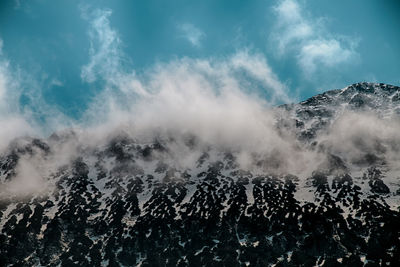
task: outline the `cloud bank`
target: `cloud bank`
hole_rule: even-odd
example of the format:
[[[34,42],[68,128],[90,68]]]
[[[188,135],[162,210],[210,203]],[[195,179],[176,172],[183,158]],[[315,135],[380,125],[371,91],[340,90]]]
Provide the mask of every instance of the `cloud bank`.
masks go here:
[[[223,150],[231,150],[240,154],[243,162],[253,154],[262,154],[281,153],[283,157],[302,158],[294,152],[296,144],[284,137],[275,130],[272,106],[278,103],[293,101],[287,94],[287,88],[273,72],[263,55],[246,50],[225,57],[202,59],[182,58],[170,62],[157,64],[142,74],[124,70],[119,64],[105,64],[104,62],[117,62],[123,57],[123,53],[119,53],[118,42],[113,42],[113,45],[102,45],[103,41],[111,44],[110,40],[118,40],[114,31],[110,30],[109,20],[102,20],[103,23],[91,24],[94,32],[102,32],[102,35],[90,35],[93,43],[99,43],[99,47],[111,49],[100,49],[91,56],[90,68],[85,69],[87,76],[95,77],[100,69],[102,73],[115,74],[114,76],[103,76],[112,81],[107,84],[113,84],[112,91],[109,86],[99,95],[87,112],[85,119],[97,134],[111,131],[104,135],[110,135],[118,128],[136,138],[143,137],[149,141],[159,138],[181,138],[184,143],[187,136],[195,136],[199,142],[205,146],[213,146]],[[104,18],[108,15],[107,11],[96,11],[99,17]],[[92,60],[107,54],[110,59],[103,61]],[[258,96],[261,87],[268,100]],[[96,121],[97,117],[105,118],[106,123]]]
[[[348,37],[330,34],[325,28],[322,18],[312,19],[308,18],[299,3],[295,0],[281,0],[273,9],[277,19],[274,32],[271,35],[271,40],[277,47],[278,54],[283,55],[287,53],[294,53],[301,68],[306,76],[310,77],[313,73],[317,71],[318,66],[327,67],[339,66],[357,58],[356,48],[357,44],[356,40]]]
[[[15,180],[25,184],[24,192],[38,189],[42,178],[85,153],[92,152],[104,147],[117,136],[126,135],[139,143],[163,142],[169,154],[160,157],[178,168],[191,168],[203,153],[228,152],[235,156],[240,168],[261,173],[290,173],[306,178],[332,154],[342,156],[346,162],[357,165],[359,160],[367,154],[374,153],[388,161],[396,160],[398,141],[395,133],[400,129],[398,121],[392,120],[383,122],[373,116],[362,114],[343,115],[317,137],[317,148],[298,141],[294,122],[284,129],[276,126],[278,116],[288,117],[288,114],[276,112],[275,104],[296,101],[288,96],[286,86],[273,71],[262,54],[246,49],[227,56],[200,59],[184,58],[157,64],[139,73],[125,65],[129,60],[122,50],[118,32],[112,28],[109,19],[112,11],[82,9],[83,18],[89,22],[88,35],[92,44],[89,53],[89,62],[81,68],[81,77],[84,82],[93,83],[100,80],[104,88],[95,98],[82,119],[71,122],[69,118],[64,119],[55,111],[44,105],[41,113],[48,113],[61,121],[54,129],[58,132],[56,139],[43,136],[50,146],[50,155],[39,152],[24,157],[19,163]],[[313,25],[304,18],[295,1],[283,1],[276,9],[283,19],[279,25],[285,29],[291,25],[301,27],[293,33],[284,31],[281,48],[293,47],[299,49],[299,62],[311,70],[318,64],[333,65],[345,61],[353,52],[348,50],[349,56],[338,40],[319,37]],[[0,65],[0,122],[7,126],[0,131],[0,152],[8,153],[13,146],[8,146],[15,137],[30,135],[41,135],[35,129],[28,112],[12,109],[7,104],[19,102],[8,101],[13,89],[18,86],[17,78],[10,73],[8,60],[1,60]],[[10,184],[9,191],[17,186]],[[29,174],[33,177],[28,184]],[[299,40],[300,48],[294,40]],[[64,132],[72,126],[73,130]],[[301,54],[308,55],[302,59]]]
[[[379,165],[381,164],[390,166],[391,169],[397,169],[400,167],[398,163],[400,159],[400,137],[398,134],[400,130],[400,121],[397,115],[392,117],[384,118],[380,117],[375,111],[365,111],[361,112],[351,111],[347,111],[338,117],[330,127],[323,133],[321,133],[318,139],[323,149],[341,157],[346,162],[350,165],[367,166]]]

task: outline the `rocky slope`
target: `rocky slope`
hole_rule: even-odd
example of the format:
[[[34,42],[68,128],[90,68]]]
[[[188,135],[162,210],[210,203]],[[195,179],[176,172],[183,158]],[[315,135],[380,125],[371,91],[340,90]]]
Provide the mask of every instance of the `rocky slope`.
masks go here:
[[[210,149],[200,152],[190,166],[181,167],[170,165],[171,146],[163,139],[142,143],[125,134],[118,134],[101,146],[82,146],[74,157],[47,173],[42,188],[33,188],[27,184],[23,194],[12,189],[24,187],[26,180],[19,181],[21,172],[28,176],[39,176],[26,165],[47,166],[46,162],[53,160],[57,146],[74,139],[74,133],[55,134],[47,139],[25,139],[14,142],[0,158],[0,266],[286,266],[396,266],[400,264],[400,174],[391,161],[396,151],[387,147],[394,145],[396,140],[378,139],[376,146],[386,148],[382,150],[360,150],[357,160],[345,156],[343,150],[337,150],[334,141],[329,147],[323,140],[329,129],[348,111],[372,112],[382,119],[395,118],[400,110],[400,88],[383,84],[359,83],[340,90],[329,91],[297,104],[276,107],[276,129],[291,131],[303,148],[327,156],[325,164],[315,164],[307,177],[294,173],[253,171],[241,168],[235,153]],[[186,145],[191,150],[193,140],[187,140]],[[269,158],[264,164],[274,164]]]

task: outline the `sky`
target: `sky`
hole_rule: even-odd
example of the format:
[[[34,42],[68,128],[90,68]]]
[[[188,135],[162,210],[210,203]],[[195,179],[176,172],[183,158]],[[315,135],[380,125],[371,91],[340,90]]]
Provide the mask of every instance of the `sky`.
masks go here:
[[[105,111],[98,107],[107,104],[108,110],[115,110],[115,107],[136,105],[139,100],[168,86],[193,86],[202,91],[204,87],[193,85],[193,81],[204,82],[194,74],[209,79],[216,94],[234,84],[246,95],[264,100],[271,105],[300,101],[327,90],[339,88],[361,81],[378,82],[400,85],[400,4],[395,0],[380,1],[376,0],[343,0],[333,1],[323,0],[185,1],[181,0],[165,1],[139,1],[117,0],[112,1],[46,0],[2,0],[0,4],[0,119],[23,115],[29,122],[46,125],[66,124],[62,121],[86,121]],[[198,97],[187,93],[185,97]],[[163,99],[160,93],[157,99]]]

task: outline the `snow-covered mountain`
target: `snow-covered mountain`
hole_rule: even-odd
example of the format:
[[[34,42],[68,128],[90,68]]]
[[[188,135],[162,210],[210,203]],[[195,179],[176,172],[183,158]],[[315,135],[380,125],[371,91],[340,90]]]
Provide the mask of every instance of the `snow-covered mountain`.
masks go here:
[[[281,149],[264,152],[256,150],[243,157],[243,152],[206,144],[193,133],[180,136],[161,136],[145,141],[121,130],[99,142],[86,142],[77,131],[55,133],[47,139],[23,138],[14,141],[0,157],[0,266],[341,266],[398,266],[400,262],[400,124],[400,88],[386,84],[358,83],[342,89],[325,92],[300,103],[280,106],[273,109],[274,131],[285,140],[291,140]],[[247,138],[248,129],[243,129],[243,139]]]

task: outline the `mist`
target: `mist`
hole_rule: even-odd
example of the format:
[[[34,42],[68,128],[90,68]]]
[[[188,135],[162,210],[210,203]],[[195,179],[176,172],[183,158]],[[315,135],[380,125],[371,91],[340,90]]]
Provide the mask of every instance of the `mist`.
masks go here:
[[[287,117],[291,124],[284,129],[277,127],[277,117],[289,115],[276,108],[278,104],[299,102],[288,94],[288,85],[280,81],[262,54],[247,48],[242,49],[233,54],[214,58],[182,58],[167,62],[159,62],[141,72],[127,67],[122,63],[128,61],[122,51],[120,38],[109,22],[110,10],[96,10],[92,12],[83,8],[82,17],[89,21],[90,27],[88,35],[91,40],[90,61],[81,68],[81,79],[88,83],[100,82],[103,87],[80,119],[72,119],[36,95],[32,100],[37,110],[22,109],[18,105],[22,82],[17,76],[12,74],[10,64],[5,58],[0,61],[0,154],[6,156],[20,146],[16,140],[28,140],[33,137],[42,139],[49,147],[49,152],[38,151],[26,154],[18,161],[15,177],[9,182],[2,178],[0,191],[28,193],[42,189],[51,174],[77,158],[105,148],[109,142],[119,136],[127,136],[139,144],[160,142],[167,148],[168,154],[155,156],[154,160],[162,160],[177,168],[189,169],[194,168],[198,159],[205,153],[218,155],[228,153],[233,155],[240,169],[248,170],[255,173],[292,174],[305,179],[328,160],[330,155],[340,156],[349,168],[370,164],[367,155],[374,155],[373,164],[397,164],[400,124],[397,118],[382,119],[371,112],[346,111],[334,118],[329,126],[316,134],[317,147],[300,141],[294,121]],[[46,114],[44,122],[35,121],[35,113]]]

